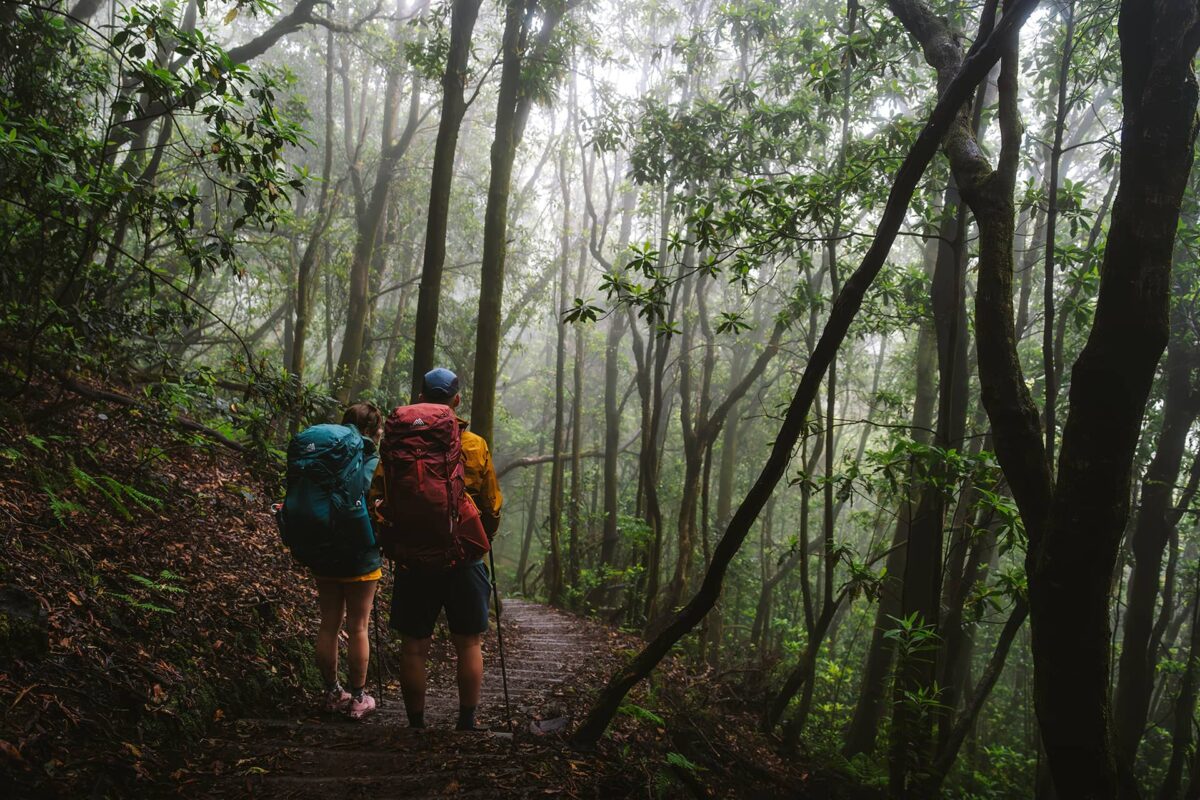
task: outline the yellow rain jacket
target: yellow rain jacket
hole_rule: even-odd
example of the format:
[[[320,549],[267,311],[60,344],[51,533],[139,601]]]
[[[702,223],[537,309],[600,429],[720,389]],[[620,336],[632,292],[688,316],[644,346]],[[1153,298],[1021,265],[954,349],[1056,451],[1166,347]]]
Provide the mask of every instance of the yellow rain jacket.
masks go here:
[[[468,422],[460,419],[462,454],[465,472],[465,484],[467,492],[480,512],[482,525],[490,540],[494,538],[499,526],[503,499],[487,443],[483,438],[467,429]]]

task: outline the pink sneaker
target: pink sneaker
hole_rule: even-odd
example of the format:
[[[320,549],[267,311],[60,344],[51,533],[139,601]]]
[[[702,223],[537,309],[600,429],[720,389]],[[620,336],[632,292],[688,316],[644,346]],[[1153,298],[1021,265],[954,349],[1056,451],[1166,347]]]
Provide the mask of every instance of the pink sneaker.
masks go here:
[[[352,698],[351,694],[340,687],[331,691],[325,692],[321,704],[322,710],[327,713],[342,713],[346,712],[351,702]]]
[[[348,714],[351,719],[359,720],[373,712],[376,706],[376,702],[374,698],[368,694],[363,693],[361,697],[356,699],[351,696],[348,706]]]

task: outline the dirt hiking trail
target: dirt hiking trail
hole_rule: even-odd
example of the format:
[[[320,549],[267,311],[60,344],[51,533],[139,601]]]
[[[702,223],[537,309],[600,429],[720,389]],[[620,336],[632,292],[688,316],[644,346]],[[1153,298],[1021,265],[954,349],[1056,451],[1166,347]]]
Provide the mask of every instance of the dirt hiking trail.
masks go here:
[[[544,757],[527,757],[549,745],[562,749],[557,736],[535,736],[534,728],[561,726],[575,689],[570,685],[589,663],[613,650],[603,629],[582,619],[525,600],[508,599],[503,604],[504,642],[515,739],[492,733],[461,733],[453,731],[458,705],[452,659],[432,658],[426,711],[427,731],[409,729],[397,683],[392,679],[379,710],[361,723],[315,711],[303,717],[245,718],[232,721],[214,747],[225,765],[225,775],[203,788],[202,795],[214,797],[347,798],[517,797],[544,796]],[[506,733],[501,669],[494,627],[485,638],[485,675],[480,711],[481,723]],[[434,647],[447,647],[444,634],[435,634]],[[374,669],[367,690],[376,691]]]

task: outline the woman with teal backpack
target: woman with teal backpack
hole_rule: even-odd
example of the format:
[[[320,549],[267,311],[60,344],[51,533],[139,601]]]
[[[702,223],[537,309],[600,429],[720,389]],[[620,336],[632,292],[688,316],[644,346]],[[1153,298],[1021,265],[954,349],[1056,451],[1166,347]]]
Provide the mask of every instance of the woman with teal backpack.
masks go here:
[[[295,436],[288,448],[288,495],[278,516],[284,539],[294,557],[312,571],[318,591],[320,622],[315,648],[316,662],[325,685],[320,707],[325,711],[345,713],[358,720],[375,710],[375,698],[365,693],[369,655],[368,625],[376,588],[381,575],[382,558],[365,505],[367,493],[378,462],[377,442],[382,433],[382,414],[370,403],[357,403],[346,409],[341,426],[316,425]],[[338,637],[344,621],[347,634],[348,683],[344,689],[338,678]]]
[[[316,661],[325,684],[324,710],[334,712],[345,711],[352,719],[360,719],[375,710],[375,698],[365,693],[369,658],[368,624],[378,582],[381,577],[382,557],[372,532],[371,545],[358,549],[357,563],[352,571],[357,575],[316,575],[321,619],[316,645]],[[382,414],[371,403],[359,403],[348,407],[341,424],[356,427],[363,439],[362,496],[366,497],[378,462],[377,443],[382,434]],[[344,614],[347,633],[348,692],[338,682],[338,636]]]

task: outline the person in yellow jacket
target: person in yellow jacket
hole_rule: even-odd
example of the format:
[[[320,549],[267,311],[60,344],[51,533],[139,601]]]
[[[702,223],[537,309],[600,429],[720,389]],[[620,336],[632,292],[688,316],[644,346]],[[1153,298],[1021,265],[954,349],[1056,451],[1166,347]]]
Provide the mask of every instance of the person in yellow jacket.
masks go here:
[[[483,678],[482,638],[488,627],[490,584],[487,568],[481,558],[449,569],[426,572],[416,569],[396,570],[389,625],[401,634],[400,682],[410,727],[425,728],[426,665],[435,622],[444,608],[457,658],[457,679],[459,698],[458,730],[478,730],[475,719]],[[468,422],[459,418],[466,492],[479,511],[486,542],[474,542],[477,551],[486,554],[499,527],[503,500],[486,440],[467,429]],[[426,373],[419,402],[436,403],[456,409],[461,401],[458,377],[448,369],[438,368]],[[369,499],[371,508],[388,504],[388,491],[381,464],[373,480]],[[403,498],[390,498],[401,503]]]

